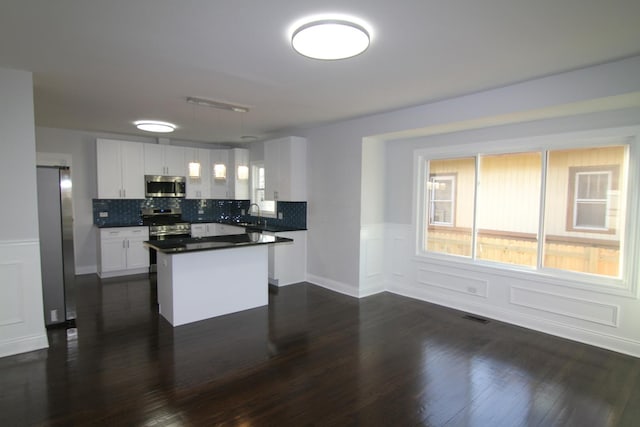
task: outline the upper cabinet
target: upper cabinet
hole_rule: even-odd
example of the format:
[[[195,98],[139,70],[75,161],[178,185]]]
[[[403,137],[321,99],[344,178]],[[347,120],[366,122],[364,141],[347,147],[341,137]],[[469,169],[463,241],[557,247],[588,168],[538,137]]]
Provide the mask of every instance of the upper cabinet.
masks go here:
[[[229,198],[239,200],[249,200],[249,152],[247,149],[237,148],[229,150]]]
[[[211,199],[225,199],[230,198],[229,193],[229,150],[221,149],[210,150],[210,157],[211,171],[209,175],[211,186]]]
[[[184,155],[187,174],[186,197],[188,199],[207,199],[211,197],[211,182],[212,166],[210,160],[210,150],[198,148],[184,148]],[[196,163],[200,165],[200,176],[198,177],[191,176],[189,169],[189,163]]]
[[[294,201],[306,201],[307,196],[306,163],[306,147],[307,143],[305,138],[297,137],[287,137],[274,140],[266,141],[264,146],[265,184],[265,197],[269,200]]]
[[[144,144],[144,173],[148,175],[186,176],[185,149],[182,147],[160,144]]]
[[[144,199],[144,177],[142,172],[144,164],[144,153],[143,144],[134,142],[103,139],[98,139],[96,144],[97,154],[97,172],[98,198],[105,199],[123,198],[132,199]]]

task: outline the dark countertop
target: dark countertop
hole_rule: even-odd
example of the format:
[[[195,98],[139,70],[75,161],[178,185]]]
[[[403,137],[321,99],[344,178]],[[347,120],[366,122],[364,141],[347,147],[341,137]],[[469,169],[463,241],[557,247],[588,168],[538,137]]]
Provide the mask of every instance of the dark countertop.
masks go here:
[[[266,225],[260,224],[253,222],[240,222],[219,220],[215,221],[209,220],[201,220],[197,221],[191,221],[192,224],[205,223],[216,223],[228,225],[238,226],[246,228],[248,232],[255,231],[259,232],[262,231],[276,232],[299,231],[304,231],[308,230],[305,228],[286,226],[272,225]]]
[[[145,246],[149,247],[166,254],[173,254],[212,250],[226,249],[267,244],[275,244],[280,243],[293,242],[292,239],[266,235],[258,233],[247,233],[241,234],[193,238],[175,239],[148,241],[144,242]]]
[[[97,228],[111,228],[132,227],[141,227],[145,226],[138,222],[134,223],[124,223],[106,224],[102,225],[94,224]]]
[[[216,223],[244,227],[249,232],[263,232],[261,231],[276,232],[301,231],[308,230],[305,228],[287,226],[271,225],[266,225],[254,223],[243,222],[223,221],[201,220],[199,221],[184,221],[192,224],[209,223]],[[93,224],[98,228],[109,228],[132,227],[138,227],[145,226],[138,222],[137,222],[135,223],[120,223],[100,225],[98,224]]]

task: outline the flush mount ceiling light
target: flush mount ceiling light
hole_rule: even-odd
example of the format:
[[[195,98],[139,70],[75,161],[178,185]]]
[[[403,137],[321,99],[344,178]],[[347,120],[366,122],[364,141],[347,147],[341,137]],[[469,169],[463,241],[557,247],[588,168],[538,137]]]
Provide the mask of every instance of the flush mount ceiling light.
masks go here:
[[[139,129],[144,131],[160,133],[168,133],[172,132],[176,129],[176,125],[168,122],[164,122],[151,120],[140,120],[133,123]]]
[[[245,106],[236,105],[202,98],[194,97],[187,97],[186,102],[191,104],[226,110],[236,112],[245,113],[249,112],[249,108]]]
[[[304,23],[294,30],[291,37],[291,44],[295,51],[304,56],[315,59],[326,60],[336,60],[349,58],[361,54],[370,46],[370,33],[364,26],[345,19],[320,19]]]

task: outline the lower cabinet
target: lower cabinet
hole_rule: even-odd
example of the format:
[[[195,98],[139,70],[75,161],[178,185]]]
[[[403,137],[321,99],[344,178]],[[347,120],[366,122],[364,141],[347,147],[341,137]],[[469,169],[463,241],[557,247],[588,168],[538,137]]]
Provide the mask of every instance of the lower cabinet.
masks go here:
[[[269,246],[268,254],[269,254],[268,266],[269,272],[269,283],[278,286],[284,286],[305,281],[306,280],[307,260],[307,231],[291,231],[287,232],[265,232],[263,233],[293,239],[293,243],[283,243]]]
[[[191,237],[204,237],[222,235],[245,234],[245,228],[241,226],[237,226],[233,225],[216,223],[199,223],[195,224],[191,224]]]
[[[147,273],[150,264],[149,253],[149,249],[144,246],[143,242],[149,240],[148,227],[119,227],[115,228],[102,228],[98,230],[98,275],[102,278],[113,277],[132,274]]]

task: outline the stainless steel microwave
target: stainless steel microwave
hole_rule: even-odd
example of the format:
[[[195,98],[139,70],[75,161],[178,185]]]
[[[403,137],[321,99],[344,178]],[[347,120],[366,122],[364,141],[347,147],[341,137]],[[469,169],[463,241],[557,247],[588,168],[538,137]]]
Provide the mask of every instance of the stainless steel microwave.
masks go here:
[[[186,197],[186,178],[182,176],[147,175],[145,175],[145,197]]]

